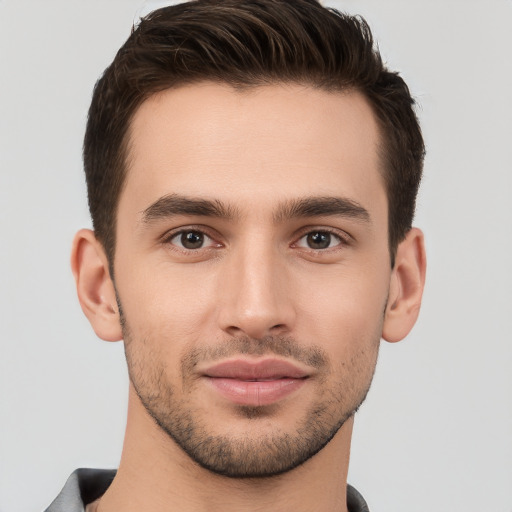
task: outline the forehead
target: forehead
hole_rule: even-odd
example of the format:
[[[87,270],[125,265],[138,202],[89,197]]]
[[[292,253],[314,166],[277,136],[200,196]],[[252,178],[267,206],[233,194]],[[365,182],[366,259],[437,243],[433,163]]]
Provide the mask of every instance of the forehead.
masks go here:
[[[378,155],[379,133],[374,116],[364,97],[356,92],[329,92],[301,85],[279,84],[236,90],[229,86],[205,82],[168,90],[152,96],[142,104],[133,117],[129,133],[128,171],[124,190],[121,196],[119,215],[123,214],[123,202],[140,212],[161,196],[174,193],[219,199],[240,209],[270,206],[274,202],[296,197],[341,195],[354,199],[371,209],[372,204],[385,196]]]

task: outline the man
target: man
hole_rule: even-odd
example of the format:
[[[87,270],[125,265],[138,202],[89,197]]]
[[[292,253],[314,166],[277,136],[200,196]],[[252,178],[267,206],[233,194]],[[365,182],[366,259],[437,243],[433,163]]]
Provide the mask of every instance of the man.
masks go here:
[[[417,319],[425,276],[425,256],[421,231],[411,227],[425,148],[404,80],[384,68],[365,22],[322,7],[313,0],[199,1],[156,10],[139,24],[95,87],[84,144],[84,160],[94,231],[82,230],[76,236],[71,259],[80,303],[98,337],[108,341],[124,340],[130,379],[128,422],[119,471],[77,470],[47,511],[85,510],[91,512],[136,511],[368,511],[360,493],[346,484],[353,417],[370,387],[381,338],[394,343],[407,335]]]

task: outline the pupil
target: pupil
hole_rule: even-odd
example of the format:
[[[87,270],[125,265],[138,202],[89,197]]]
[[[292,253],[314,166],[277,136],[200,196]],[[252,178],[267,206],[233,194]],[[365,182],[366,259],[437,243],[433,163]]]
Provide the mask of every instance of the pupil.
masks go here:
[[[196,249],[202,246],[204,241],[204,237],[202,233],[192,231],[190,232],[186,232],[181,235],[181,242],[183,246],[188,249]]]
[[[308,245],[312,248],[317,249],[324,249],[329,247],[331,240],[331,234],[324,232],[316,232],[308,235],[307,238]]]

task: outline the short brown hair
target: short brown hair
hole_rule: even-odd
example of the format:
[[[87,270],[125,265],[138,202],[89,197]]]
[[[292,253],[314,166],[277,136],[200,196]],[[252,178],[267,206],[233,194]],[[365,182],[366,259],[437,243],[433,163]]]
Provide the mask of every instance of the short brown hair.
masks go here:
[[[172,87],[206,80],[229,84],[235,87],[247,87],[284,82],[305,84],[328,91],[357,90],[365,96],[374,111],[381,133],[381,156],[389,209],[389,242],[392,264],[397,245],[411,228],[424,159],[424,145],[418,121],[413,109],[414,102],[407,86],[400,76],[386,68],[374,46],[371,32],[364,19],[321,6],[316,0],[197,0],[156,10],[141,20],[95,86],[86,129],[83,152],[90,210],[96,235],[103,245],[112,267],[115,248],[116,213],[126,174],[127,133],[134,114],[143,101],[153,94]]]

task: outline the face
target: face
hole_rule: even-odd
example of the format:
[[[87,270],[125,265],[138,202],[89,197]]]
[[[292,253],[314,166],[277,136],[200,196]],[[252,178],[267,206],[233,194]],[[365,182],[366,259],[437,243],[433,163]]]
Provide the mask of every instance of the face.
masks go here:
[[[127,181],[119,202],[114,272],[117,295],[122,318],[130,380],[147,413],[195,462],[215,472],[234,477],[270,476],[292,469],[323,449],[365,398],[375,368],[391,274],[388,248],[387,203],[378,156],[378,129],[370,108],[358,93],[331,93],[297,85],[263,86],[239,92],[227,86],[204,83],[163,92],[148,99],[135,114],[131,128]]]

